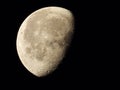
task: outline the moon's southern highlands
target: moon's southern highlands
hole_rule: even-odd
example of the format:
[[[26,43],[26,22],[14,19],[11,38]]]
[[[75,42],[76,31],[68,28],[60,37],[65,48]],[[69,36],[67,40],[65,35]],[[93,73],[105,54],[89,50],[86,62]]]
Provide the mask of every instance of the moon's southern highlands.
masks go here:
[[[71,41],[74,29],[74,18],[72,13],[71,12],[71,11],[61,7],[52,6],[50,7],[45,7],[35,11],[26,18],[21,25],[18,32],[16,42],[18,57],[19,55],[20,60],[25,68],[34,75],[38,77],[46,76],[47,75],[54,71],[58,66],[62,60]]]

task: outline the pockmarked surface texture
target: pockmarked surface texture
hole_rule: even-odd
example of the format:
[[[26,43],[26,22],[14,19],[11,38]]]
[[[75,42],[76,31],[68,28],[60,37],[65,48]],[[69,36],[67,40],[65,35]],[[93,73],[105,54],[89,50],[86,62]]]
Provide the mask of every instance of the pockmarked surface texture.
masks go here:
[[[18,32],[17,37],[16,43],[18,55],[22,63],[26,68],[29,71],[36,76],[40,77],[45,76],[54,71],[62,60],[66,52],[66,50],[70,43],[72,37],[74,26],[74,18],[71,12],[68,10],[64,8],[60,7],[46,7],[35,11],[26,18],[21,25]]]

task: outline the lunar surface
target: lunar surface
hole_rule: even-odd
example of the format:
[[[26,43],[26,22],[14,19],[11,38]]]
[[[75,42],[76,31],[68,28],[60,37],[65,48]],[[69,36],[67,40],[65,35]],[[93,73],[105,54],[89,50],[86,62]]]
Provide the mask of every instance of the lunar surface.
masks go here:
[[[20,60],[27,70],[33,74],[34,75],[38,77],[46,76],[47,75],[54,71],[58,66],[62,60],[65,54],[67,49],[70,44],[73,35],[74,23],[74,18],[72,13],[68,10],[64,8],[60,7],[53,6],[51,7],[45,7],[35,11],[26,18],[21,25],[18,32],[16,42],[17,52],[20,59]]]

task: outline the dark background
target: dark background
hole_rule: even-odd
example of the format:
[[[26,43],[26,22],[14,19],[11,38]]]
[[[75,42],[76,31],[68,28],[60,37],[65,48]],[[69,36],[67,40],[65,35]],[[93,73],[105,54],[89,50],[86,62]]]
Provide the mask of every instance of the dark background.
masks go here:
[[[102,8],[106,6],[104,4],[100,2],[96,2],[86,1],[83,2],[79,0],[26,0],[20,0],[14,1],[16,0],[13,1],[6,1],[2,3],[1,4],[1,23],[2,21],[1,28],[1,53],[2,51],[1,60],[1,80],[3,79],[4,82],[9,84],[13,84],[12,86],[16,85],[17,83],[18,87],[18,88],[23,86],[24,84],[28,89],[28,87],[47,88],[51,87],[51,86],[57,89],[72,88],[75,90],[75,88],[80,88],[85,86],[90,87],[100,85],[104,85],[104,84],[109,76],[106,75],[106,73],[110,69],[106,67],[106,57],[106,51],[109,49],[105,49],[103,48],[108,48],[105,43],[106,43],[108,39],[106,40],[105,41],[103,37],[105,37],[106,31],[105,32],[106,27],[104,27],[106,24],[106,20],[108,19],[102,20],[107,17],[105,13],[108,11],[108,8]],[[30,14],[36,10],[47,6],[59,6],[68,9],[73,13],[75,20],[75,26],[73,39],[70,46],[68,51],[63,61],[55,71],[51,74],[45,77],[40,78],[36,77],[26,70],[26,69],[21,63],[17,54],[16,47],[16,39],[17,33],[21,24],[26,17]]]

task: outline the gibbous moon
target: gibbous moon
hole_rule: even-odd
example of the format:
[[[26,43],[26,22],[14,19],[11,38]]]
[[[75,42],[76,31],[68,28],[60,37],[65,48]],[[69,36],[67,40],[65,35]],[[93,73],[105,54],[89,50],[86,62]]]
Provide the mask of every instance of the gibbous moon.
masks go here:
[[[28,16],[23,22],[20,27],[17,35],[16,44],[17,52],[20,59],[20,60],[27,70],[37,77],[40,77],[45,76],[53,72],[58,66],[62,60],[65,54],[67,49],[70,44],[74,29],[74,19],[73,15],[70,11],[66,9],[61,7],[52,6],[50,7],[45,7],[38,10],[37,10]]]

